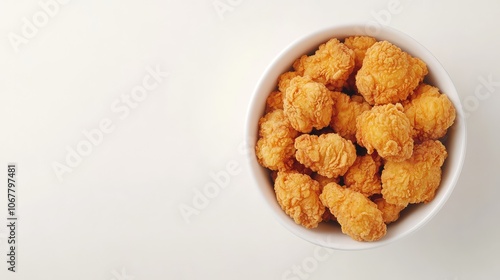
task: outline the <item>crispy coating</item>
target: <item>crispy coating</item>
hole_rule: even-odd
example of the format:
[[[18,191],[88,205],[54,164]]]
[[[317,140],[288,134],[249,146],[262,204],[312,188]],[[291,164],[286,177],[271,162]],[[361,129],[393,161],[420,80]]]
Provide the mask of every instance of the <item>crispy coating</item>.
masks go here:
[[[311,177],[311,178],[315,180],[320,184],[320,189],[322,193],[323,188],[329,183],[334,182],[338,184],[340,183],[340,181],[341,177],[329,178],[325,176],[323,176],[317,173],[313,173]],[[331,213],[327,207],[321,219],[325,222],[332,221],[336,221],[336,218]]]
[[[354,162],[356,158],[356,150],[352,142],[343,138],[335,133],[327,133],[329,134],[315,135],[303,134],[295,139],[295,145],[296,151],[295,155],[296,159],[307,167],[321,175],[325,176],[329,178],[334,178],[343,175]]]
[[[381,210],[383,219],[386,224],[388,224],[396,221],[400,217],[400,213],[405,207],[406,206],[402,206],[388,203],[383,197],[379,197],[374,200],[379,210]]]
[[[307,175],[294,172],[283,172],[279,171],[277,176],[274,187],[278,203],[285,212],[287,214],[297,223],[307,228],[316,228],[321,221],[325,210],[324,206],[319,199],[320,189],[319,183],[311,178]]]
[[[288,170],[293,166],[295,149],[294,146],[294,139],[299,133],[292,128],[288,119],[280,108],[273,111],[267,114],[259,120],[259,140],[257,141],[256,150],[257,159],[261,165],[272,170]]]
[[[314,80],[325,85],[332,90],[340,90],[354,69],[355,59],[354,51],[346,46],[337,39],[334,38],[321,45],[314,55],[301,57],[295,61],[293,66],[299,75],[308,76]]]
[[[352,36],[345,39],[344,42],[345,45],[354,51],[355,55],[355,64],[354,69],[347,80],[345,86],[349,91],[357,93],[358,91],[356,87],[356,80],[355,78],[357,73],[361,67],[367,49],[376,43],[376,39],[372,37],[366,36]]]
[[[367,154],[367,155],[357,157],[354,163],[347,171],[344,176],[344,182],[346,186],[355,191],[359,192],[368,197],[374,194],[379,194],[381,191],[380,168],[382,164],[381,159],[376,153],[371,155]]]
[[[396,46],[386,41],[379,41],[371,46],[366,52],[363,64],[356,76],[356,85],[358,90],[371,105],[378,105],[401,102],[407,98],[423,79],[428,72],[426,64],[422,60],[413,57]]]
[[[446,95],[440,93],[438,88],[422,83],[424,84],[419,85],[410,99],[404,106],[404,112],[408,117],[413,128],[413,135],[414,139],[420,142],[427,140],[436,140],[444,136],[449,128],[454,122],[456,115],[455,109],[452,103]]]
[[[389,203],[402,206],[406,206],[411,203],[430,202],[434,197],[436,191],[440,184],[442,171],[441,168],[447,156],[447,152],[445,147],[439,140],[428,140],[420,144],[416,144],[412,155],[409,159],[402,162],[397,162],[387,161],[381,174],[382,186],[382,194],[385,200]]]
[[[278,90],[279,91],[274,91],[270,93],[266,100],[266,107],[265,112],[268,113],[276,109],[283,109],[283,94],[282,92]]]
[[[309,56],[307,55],[302,55],[302,56],[295,60],[292,66],[295,71],[297,74],[302,76],[304,74],[305,70],[306,61],[308,60]]]
[[[300,75],[296,72],[294,71],[291,71],[281,74],[278,80],[278,87],[279,91],[284,92],[286,92],[286,90],[290,84],[290,82],[291,80]]]
[[[378,41],[375,38],[367,36],[352,36],[345,39],[344,42],[345,45],[354,51],[355,57],[355,69],[359,69],[361,68],[366,51],[374,44]]]
[[[396,161],[402,161],[408,159],[412,154],[414,142],[412,136],[412,128],[409,119],[403,112],[403,107],[400,103],[375,106],[370,110],[363,112],[357,119],[356,125],[357,129],[356,135],[357,143],[367,149],[368,154],[372,154],[376,150],[381,157],[387,160]]]
[[[356,118],[362,113],[371,109],[371,106],[360,97],[358,96],[351,97],[343,93],[339,92],[333,92],[333,97],[334,101],[333,112],[332,117],[330,123],[330,127],[337,133],[341,136],[356,143]]]
[[[320,196],[321,202],[330,209],[331,213],[334,215],[341,226],[342,232],[348,235],[355,240],[362,241],[375,241],[380,239],[386,234],[387,228],[382,216],[382,212],[378,209],[377,205],[368,198],[361,194],[348,188],[344,188],[335,183],[329,183],[324,188]]]
[[[317,173],[314,173],[311,175],[312,179],[317,180],[320,185],[320,189],[322,190],[324,186],[328,184],[329,183],[334,182],[338,184],[340,183],[340,181],[341,177],[337,177],[331,178],[321,175]]]
[[[294,129],[301,132],[306,133],[311,132],[313,128],[320,129],[329,125],[331,119],[333,107],[333,100],[331,92],[322,84],[314,81],[307,77],[297,76],[291,80],[284,97],[284,104],[283,102],[284,111]]]

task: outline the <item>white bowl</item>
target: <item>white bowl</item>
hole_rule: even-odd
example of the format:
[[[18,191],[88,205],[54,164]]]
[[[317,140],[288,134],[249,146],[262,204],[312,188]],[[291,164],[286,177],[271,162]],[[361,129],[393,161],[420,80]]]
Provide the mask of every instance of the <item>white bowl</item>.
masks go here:
[[[466,124],[459,96],[448,74],[435,57],[424,47],[408,35],[389,27],[381,27],[375,35],[366,33],[365,24],[350,24],[330,27],[314,32],[294,42],[285,49],[275,58],[264,72],[255,89],[247,114],[245,139],[252,149],[249,155],[251,174],[255,181],[255,186],[260,190],[265,204],[270,207],[270,211],[283,226],[296,235],[310,242],[327,248],[343,250],[358,250],[372,248],[387,244],[406,236],[423,226],[440,210],[452,192],[458,180],[465,157],[466,141]],[[320,44],[325,42],[331,38],[336,38],[340,40],[353,35],[367,35],[375,37],[379,40],[386,40],[396,45],[406,52],[423,60],[427,65],[429,73],[426,77],[426,82],[439,88],[441,92],[446,94],[455,106],[457,115],[454,125],[449,130],[446,144],[448,156],[443,167],[442,181],[434,199],[430,203],[413,205],[404,211],[398,221],[388,225],[387,234],[380,241],[370,242],[359,242],[342,233],[339,226],[323,223],[316,229],[307,229],[297,224],[282,210],[278,204],[268,170],[258,164],[254,148],[258,138],[258,119],[263,116],[267,96],[276,86],[279,75],[289,70],[295,59],[318,48]]]

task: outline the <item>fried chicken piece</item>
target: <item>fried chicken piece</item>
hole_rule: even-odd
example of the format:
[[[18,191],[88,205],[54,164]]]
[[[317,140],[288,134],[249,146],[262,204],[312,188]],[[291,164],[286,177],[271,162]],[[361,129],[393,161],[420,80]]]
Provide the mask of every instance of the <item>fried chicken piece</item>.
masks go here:
[[[368,103],[372,105],[378,105],[401,102],[408,97],[428,73],[427,65],[421,60],[413,57],[396,46],[386,41],[379,41],[371,46],[366,52],[361,69],[357,72],[356,79],[356,86],[360,94],[362,94]]]
[[[412,128],[409,119],[403,112],[403,107],[400,103],[375,106],[370,110],[363,112],[357,119],[356,127],[357,129],[356,135],[357,143],[367,149],[367,153],[371,154],[376,150],[381,157],[387,160],[396,161],[402,161],[407,159],[412,155],[414,142],[412,136]]]
[[[286,90],[290,84],[290,82],[291,80],[300,75],[296,72],[294,71],[291,71],[281,74],[278,80],[278,87],[279,91],[284,92],[286,92]]]
[[[446,95],[439,93],[439,89],[424,83],[419,85],[409,100],[404,106],[404,112],[408,117],[413,128],[413,138],[420,142],[427,140],[436,140],[444,136],[449,128],[454,122],[456,115],[456,111],[452,103]]]
[[[358,96],[349,97],[349,96],[343,93],[339,92],[333,92],[334,105],[333,108],[333,114],[330,123],[330,127],[337,133],[341,136],[356,143],[356,118],[362,113],[371,109],[371,107],[368,103],[364,101],[362,97]]]
[[[375,38],[367,36],[352,36],[345,39],[344,42],[345,45],[354,51],[355,57],[355,68],[354,72],[361,68],[366,51],[374,44],[378,41]]]
[[[348,188],[344,188],[335,183],[329,183],[324,188],[320,196],[321,202],[330,209],[331,213],[336,217],[341,227],[342,232],[348,235],[355,240],[360,241],[375,241],[380,239],[386,234],[387,228],[383,218],[382,213],[378,208],[376,204],[362,194]]]
[[[307,175],[294,172],[284,172],[280,171],[277,176],[274,187],[278,203],[288,216],[289,215],[296,223],[308,228],[316,228],[321,221],[325,210],[324,206],[319,199],[320,189],[319,183],[311,178]]]
[[[302,55],[302,56],[295,60],[292,66],[296,73],[301,76],[304,74],[305,70],[306,61],[308,60],[309,56],[307,55]]]
[[[334,182],[338,184],[339,184],[341,177],[329,178],[325,176],[323,176],[317,173],[312,173],[311,178],[317,181],[320,185],[320,194],[325,186],[329,183]],[[332,221],[336,221],[336,219],[327,208],[326,208],[324,213],[321,219],[325,222]]]
[[[344,176],[344,182],[347,187],[353,190],[361,193],[367,197],[377,194],[381,192],[380,168],[382,164],[381,159],[376,153],[370,155],[358,156],[355,161],[353,165],[348,169]]]
[[[294,144],[294,139],[299,133],[292,128],[288,119],[282,109],[277,109],[267,114],[259,120],[259,138],[256,145],[256,153],[259,164],[272,170],[287,170],[291,168],[294,162],[294,155],[295,151]]]
[[[323,189],[323,187],[329,183],[334,182],[338,184],[340,183],[340,181],[341,177],[335,177],[331,178],[321,175],[317,173],[312,173],[311,178],[319,182],[321,190]]]
[[[355,57],[355,64],[353,72],[350,75],[346,82],[345,87],[349,92],[353,92],[357,93],[358,91],[356,87],[356,80],[355,78],[357,73],[361,67],[367,49],[377,42],[375,38],[367,36],[352,36],[345,39],[344,42],[345,45],[354,51]]]
[[[382,194],[385,200],[389,203],[402,206],[406,206],[411,203],[430,202],[434,197],[436,191],[440,184],[442,171],[441,168],[447,156],[447,152],[445,147],[439,140],[428,140],[420,144],[416,144],[412,155],[409,159],[402,162],[397,162],[387,161],[381,174],[382,186]]]
[[[274,110],[279,109],[283,110],[283,94],[282,92],[278,90],[279,91],[274,91],[270,93],[266,100],[266,107],[265,112],[268,113]]]
[[[296,159],[307,167],[321,175],[325,176],[329,178],[334,178],[343,175],[354,162],[356,158],[356,150],[354,144],[350,141],[343,138],[335,133],[327,133],[329,134],[315,135],[303,134],[295,139],[295,145],[296,151],[295,155]]]
[[[374,200],[378,208],[382,213],[383,221],[387,224],[394,222],[400,217],[400,213],[405,207],[406,206],[402,206],[388,203],[383,197],[379,197],[375,199]]]
[[[304,55],[294,62],[293,67],[299,75],[312,77],[311,78],[315,81],[325,85],[332,90],[341,90],[347,79],[354,69],[355,59],[354,51],[346,46],[337,39],[334,38],[319,46],[314,55],[308,56]]]
[[[323,84],[315,82],[310,77],[305,77],[297,76],[291,80],[284,97],[284,103],[283,105],[285,114],[288,118],[293,128],[298,131],[305,133],[311,132],[313,128],[320,129],[329,125],[332,116],[333,104],[332,94]]]

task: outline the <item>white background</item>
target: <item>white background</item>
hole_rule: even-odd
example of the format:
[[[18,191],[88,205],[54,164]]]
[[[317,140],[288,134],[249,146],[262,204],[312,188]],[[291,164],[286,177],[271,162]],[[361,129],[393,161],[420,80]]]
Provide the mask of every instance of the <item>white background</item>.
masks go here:
[[[4,1],[0,2],[0,183],[0,262],[0,279],[150,280],[155,279],[427,279],[435,280],[494,279],[500,278],[500,228],[498,220],[500,192],[500,157],[498,124],[500,99],[500,37],[498,33],[500,2],[495,0],[459,1],[380,0],[332,1],[278,0],[117,1],[76,0],[50,7],[53,15],[46,17],[39,1]],[[448,71],[457,88],[467,113],[468,136],[467,155],[460,180],[444,208],[433,220],[413,235],[382,248],[353,252],[324,250],[289,233],[270,215],[250,177],[242,145],[246,111],[254,87],[265,68],[280,51],[293,41],[312,31],[351,21],[365,22],[367,26],[389,25],[409,34],[432,52]],[[18,241],[16,273],[7,272],[7,165],[10,161],[18,164]],[[53,167],[55,163],[67,165],[68,150],[86,147],[83,131],[95,131],[103,120],[113,126],[84,157],[58,179]],[[124,106],[123,99],[148,76],[147,67],[169,73],[126,115],[111,106]],[[190,216],[181,216],[180,207],[192,207],[199,191],[214,180],[210,176],[229,169],[233,172],[229,183]],[[26,27],[27,21],[38,24],[35,31]],[[489,91],[482,82],[490,80]],[[387,6],[398,6],[390,12]]]

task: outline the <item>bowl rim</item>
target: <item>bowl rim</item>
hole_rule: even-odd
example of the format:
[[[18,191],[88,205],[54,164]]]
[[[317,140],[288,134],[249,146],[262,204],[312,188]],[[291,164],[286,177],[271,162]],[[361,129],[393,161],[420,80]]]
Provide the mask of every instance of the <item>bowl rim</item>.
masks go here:
[[[457,90],[451,78],[439,60],[426,48],[416,40],[404,32],[389,26],[381,26],[377,34],[369,34],[366,23],[352,22],[351,23],[337,24],[318,29],[298,38],[290,43],[271,60],[260,77],[252,93],[251,100],[248,106],[245,123],[245,132],[244,139],[250,148],[247,154],[251,177],[268,209],[275,217],[282,226],[297,236],[314,244],[327,248],[339,250],[360,250],[376,248],[404,238],[415,232],[428,222],[441,210],[453,191],[459,179],[466,155],[467,130],[465,116]],[[277,200],[272,206],[261,184],[262,174],[266,169],[258,164],[254,149],[258,136],[257,124],[264,111],[266,98],[269,93],[270,75],[287,64],[289,69],[292,63],[300,55],[290,55],[296,53],[306,54],[317,48],[321,44],[331,38],[343,39],[348,36],[365,35],[374,37],[378,40],[387,40],[413,55],[418,51],[420,58],[427,64],[430,74],[432,68],[433,74],[440,77],[440,82],[446,85],[447,95],[455,106],[456,112],[455,124],[450,128],[458,142],[454,157],[458,157],[452,164],[453,169],[448,171],[453,173],[445,191],[441,193],[439,201],[433,203],[433,207],[415,223],[410,223],[409,227],[404,229],[402,233],[372,242],[361,242],[352,240],[347,243],[345,237],[340,240],[332,240],[331,235],[323,235],[321,229],[316,237],[312,238],[311,230],[298,225],[280,209],[276,212]],[[412,51],[405,49],[410,41]],[[268,94],[263,94],[265,89]],[[277,78],[273,84],[276,85]]]

